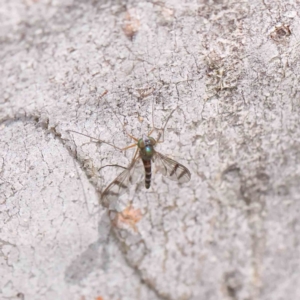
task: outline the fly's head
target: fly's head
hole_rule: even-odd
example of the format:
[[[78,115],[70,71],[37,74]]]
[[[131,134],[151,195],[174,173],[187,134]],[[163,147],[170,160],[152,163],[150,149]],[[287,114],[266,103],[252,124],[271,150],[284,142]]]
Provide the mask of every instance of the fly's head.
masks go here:
[[[154,147],[156,143],[156,141],[154,138],[143,135],[143,138],[139,139],[139,140],[137,145],[140,150],[140,154],[142,159],[145,160],[151,160],[154,154]]]

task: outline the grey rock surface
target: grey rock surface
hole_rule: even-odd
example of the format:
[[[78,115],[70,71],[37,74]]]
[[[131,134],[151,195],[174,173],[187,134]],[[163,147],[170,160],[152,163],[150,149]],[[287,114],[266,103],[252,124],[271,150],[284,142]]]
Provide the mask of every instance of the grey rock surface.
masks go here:
[[[300,297],[299,205],[300,195],[300,114],[299,77],[300,5],[299,1],[161,1],[82,1],[2,0],[0,4],[0,131],[0,299],[70,299],[74,300],[151,299],[185,300],[236,299],[296,299]],[[153,114],[155,127],[163,128],[175,107],[164,131],[164,142],[158,145],[157,150],[188,167],[192,175],[191,181],[182,185],[163,177],[154,167],[151,188],[146,191],[143,180],[138,181],[115,203],[104,204],[100,196],[104,189],[123,169],[112,165],[129,166],[134,150],[119,151],[109,145],[70,131],[76,131],[108,142],[122,148],[132,143],[124,128],[138,139],[151,128]]]

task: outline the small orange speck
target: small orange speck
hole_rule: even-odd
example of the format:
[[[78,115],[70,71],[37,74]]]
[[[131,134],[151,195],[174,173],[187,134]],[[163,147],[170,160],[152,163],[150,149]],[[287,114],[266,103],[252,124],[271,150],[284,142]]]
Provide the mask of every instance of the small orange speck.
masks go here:
[[[140,27],[140,21],[138,17],[135,9],[130,9],[132,10],[128,10],[125,16],[123,25],[122,27],[123,31],[127,37],[131,40],[133,40],[133,39],[137,33]]]
[[[115,226],[121,228],[127,225],[132,228],[136,233],[137,231],[136,223],[140,221],[142,217],[142,213],[141,213],[140,209],[134,209],[131,205],[129,206],[121,212],[116,214],[115,218],[114,218],[113,222]]]

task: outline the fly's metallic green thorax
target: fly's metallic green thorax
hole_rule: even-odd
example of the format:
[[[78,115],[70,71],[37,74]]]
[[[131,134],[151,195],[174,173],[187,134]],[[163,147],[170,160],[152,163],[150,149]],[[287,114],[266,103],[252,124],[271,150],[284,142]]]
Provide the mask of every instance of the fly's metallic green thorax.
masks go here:
[[[144,135],[143,138],[139,139],[138,144],[137,144],[140,150],[140,155],[143,161],[144,160],[151,160],[154,154],[154,147],[156,143],[155,139],[151,137],[148,137]]]

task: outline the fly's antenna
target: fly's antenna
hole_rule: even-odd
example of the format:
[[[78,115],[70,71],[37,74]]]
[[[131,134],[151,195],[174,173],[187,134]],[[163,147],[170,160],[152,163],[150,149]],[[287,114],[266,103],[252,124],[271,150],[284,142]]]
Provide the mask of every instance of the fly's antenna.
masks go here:
[[[178,106],[176,106],[176,108],[172,110],[166,121],[162,130],[163,130],[164,133],[166,127],[168,123],[168,122],[173,114],[178,108]]]
[[[178,103],[176,106],[171,112],[166,120],[165,124],[164,124],[163,128],[159,128],[155,127],[154,122],[154,99],[152,102],[152,128],[148,134],[149,137],[156,129],[158,132],[157,143],[162,143],[164,140],[164,135],[165,129],[170,119],[173,114],[178,108]],[[161,142],[160,139],[162,136],[163,140]]]
[[[154,123],[154,98],[153,96],[152,105],[152,128],[155,128]]]
[[[166,127],[170,119],[173,114],[178,108],[178,106],[176,106],[176,108],[172,110],[167,119],[166,120],[166,121],[162,129],[159,129],[159,135],[158,133],[157,143],[160,143],[164,142],[164,135]],[[160,138],[162,137],[162,139],[160,142]]]
[[[150,132],[149,131],[148,136],[150,136],[154,131],[155,130],[159,131],[159,128],[156,128],[154,124],[154,99],[153,97],[152,104],[152,109],[151,116],[152,126]],[[158,137],[157,141],[159,139]]]

